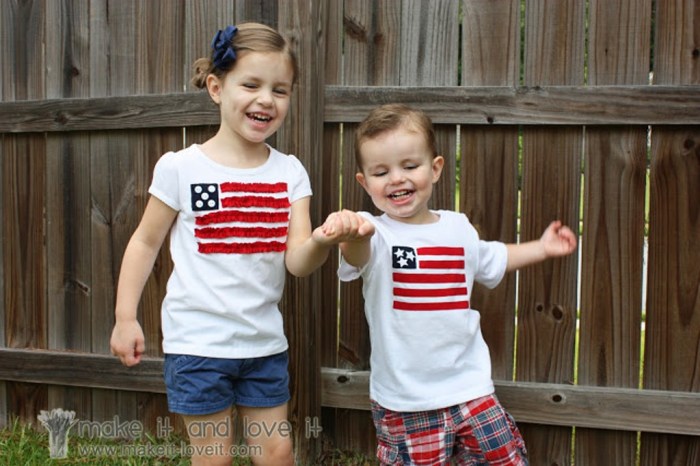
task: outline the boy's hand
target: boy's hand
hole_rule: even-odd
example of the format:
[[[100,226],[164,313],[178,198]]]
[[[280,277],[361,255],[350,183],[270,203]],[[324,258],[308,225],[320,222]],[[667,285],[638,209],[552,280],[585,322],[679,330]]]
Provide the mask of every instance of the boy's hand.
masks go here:
[[[135,320],[117,321],[113,330],[110,342],[111,350],[112,354],[118,357],[123,364],[128,367],[133,366],[139,363],[145,350],[145,338],[140,324]]]
[[[323,225],[314,230],[313,235],[314,239],[323,244],[334,244],[342,242],[359,241],[369,238],[374,234],[375,229],[373,224],[368,220],[355,212],[345,209],[341,211],[332,213],[327,218]]]
[[[552,221],[547,228],[540,239],[542,245],[547,257],[558,257],[570,254],[576,249],[576,236],[570,228],[562,225],[561,221]]]

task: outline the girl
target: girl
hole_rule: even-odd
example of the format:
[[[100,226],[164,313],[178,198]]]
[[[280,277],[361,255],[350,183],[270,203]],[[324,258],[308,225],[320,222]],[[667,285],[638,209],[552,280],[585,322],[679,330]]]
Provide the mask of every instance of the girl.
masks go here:
[[[298,67],[288,42],[276,31],[262,24],[248,23],[218,31],[212,43],[212,57],[196,60],[193,84],[206,90],[220,109],[221,121],[217,134],[203,144],[164,154],[155,167],[148,203],[140,223],[126,248],[119,279],[115,313],[116,321],[111,340],[111,351],[127,366],[138,364],[144,351],[144,335],[136,317],[141,294],[163,240],[170,231],[170,250],[174,265],[162,306],[164,368],[169,410],[182,414],[194,450],[193,465],[230,464],[233,440],[230,418],[234,405],[245,424],[259,426],[246,437],[255,465],[293,465],[292,445],[287,420],[288,383],[286,339],[278,303],[282,295],[286,269],[296,276],[308,275],[326,260],[330,246],[343,239],[342,233],[334,236],[311,230],[309,206],[311,192],[308,175],[296,157],[280,153],[264,142],[279,129],[287,113]]]

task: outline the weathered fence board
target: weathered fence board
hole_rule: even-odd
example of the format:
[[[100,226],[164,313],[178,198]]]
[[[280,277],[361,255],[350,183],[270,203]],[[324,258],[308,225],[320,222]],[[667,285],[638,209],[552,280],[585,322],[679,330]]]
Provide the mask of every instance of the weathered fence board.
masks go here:
[[[171,265],[167,247],[160,253],[138,312],[147,338],[147,359],[137,368],[125,369],[109,353],[115,290],[122,254],[147,202],[153,166],[164,152],[208,139],[218,129],[218,108],[189,82],[193,60],[208,53],[213,30],[249,19],[276,26],[293,39],[302,70],[288,119],[270,144],[300,157],[311,175],[313,226],[339,207],[374,211],[370,199],[356,183],[353,140],[356,124],[380,103],[401,102],[426,110],[436,124],[439,148],[448,161],[432,207],[464,210],[486,239],[534,240],[554,217],[582,230],[580,270],[574,257],[549,262],[509,275],[496,290],[475,289],[473,297],[492,356],[498,396],[520,423],[534,464],[632,464],[638,457],[642,465],[697,464],[700,460],[698,349],[700,338],[700,223],[700,164],[700,66],[697,41],[700,4],[697,0],[560,0],[352,0],[340,1],[166,0],[8,0],[0,11],[0,57],[6,65],[0,73],[0,215],[3,225],[0,235],[0,426],[13,416],[34,424],[39,410],[55,407],[77,410],[79,419],[137,419],[152,428],[167,412],[161,375],[160,304]],[[359,282],[338,285],[336,252],[326,265],[308,279],[288,279],[283,306],[290,347],[293,398],[290,406],[299,463],[310,464],[323,445],[371,454],[376,441],[368,407],[369,340]],[[650,180],[648,265],[643,260],[646,177]],[[304,437],[305,420],[322,415],[323,441]],[[643,296],[643,273],[648,273],[647,296]]]
[[[646,337],[644,353],[644,388],[700,392],[700,343],[700,262],[697,255],[700,236],[700,151],[700,129],[696,127],[671,129],[652,127],[650,184],[648,288],[646,306]],[[698,58],[697,32],[700,28],[700,1],[672,0],[664,2],[656,2],[654,62],[654,83],[679,85],[700,84],[700,62]],[[677,464],[700,464],[700,437],[688,437],[642,434],[640,465]]]
[[[518,128],[509,126],[488,128],[462,125],[460,135],[461,156],[459,186],[459,209],[467,214],[471,222],[485,239],[515,242],[517,238],[518,175]],[[463,2],[464,18],[462,28],[462,86],[517,86],[519,82],[520,39],[519,30],[520,9],[518,0],[495,2],[485,0],[474,2]],[[481,312],[484,338],[490,349],[493,376],[497,379],[512,380],[513,373],[515,319],[515,274],[508,274],[496,289],[490,291],[476,282],[471,297],[475,309]]]
[[[323,137],[323,78],[325,51],[315,41],[303,40],[309,32],[317,39],[324,26],[324,2],[308,2],[280,2],[277,27],[295,46],[299,68],[306,71],[300,75],[295,86],[291,107],[284,123],[276,137],[277,148],[286,153],[296,154],[308,170],[312,188],[317,189],[325,184],[324,175],[332,165],[320,150]],[[320,310],[323,305],[329,305],[322,294],[312,292],[323,288],[319,273],[307,278],[288,280],[282,305],[287,335],[289,340],[290,370],[292,398],[289,404],[290,420],[295,427],[294,438],[296,459],[303,464],[308,462],[319,453],[318,442],[314,442],[312,436],[305,438],[305,423],[320,418],[320,375],[318,369],[320,365],[319,345],[320,341]],[[318,190],[310,211],[312,224],[317,225],[322,221],[323,203],[318,201]]]
[[[402,11],[403,3],[387,1],[375,2],[367,0],[354,0],[345,3],[343,14],[343,29],[337,32],[344,32],[345,49],[337,51],[343,56],[341,83],[348,86],[383,86],[400,84],[401,50],[403,15]],[[360,370],[369,368],[370,349],[368,327],[364,317],[361,281],[340,284],[340,292],[338,366]],[[341,200],[344,208],[376,212],[364,191],[355,180],[355,174],[358,170],[355,160],[353,146],[349,142],[354,140],[357,125],[345,122],[343,126],[342,167],[342,187]],[[374,428],[370,417],[367,413],[340,409],[336,414],[335,430],[338,448],[372,452],[376,443],[373,435],[368,435]]]
[[[516,379],[522,381],[564,383],[573,382],[574,343],[576,330],[577,290],[576,255],[549,261],[525,269],[519,273],[518,324]],[[523,179],[520,233],[520,241],[538,239],[550,221],[558,219],[575,229],[579,218],[580,169],[583,136],[581,127],[550,128],[546,127],[527,127],[523,131],[522,175]],[[525,85],[579,85],[583,83],[584,27],[585,3],[573,0],[557,1],[537,0],[525,4],[525,38],[524,81]],[[534,464],[566,464],[571,456],[571,429],[524,424],[521,429]]]
[[[640,342],[642,311],[642,282],[644,235],[644,199],[647,127],[586,127],[585,157],[584,226],[582,241],[580,344],[578,383],[589,386],[638,387],[640,370]],[[650,0],[634,0],[598,1],[591,2],[588,62],[588,83],[592,85],[641,85],[648,82],[651,5]],[[634,464],[637,454],[637,434],[607,430],[576,429],[575,463],[590,464],[610,462],[614,464]]]
[[[5,339],[6,347],[29,347],[46,348],[47,340],[46,313],[46,274],[43,212],[45,203],[44,188],[46,177],[46,139],[44,135],[28,135],[6,136],[3,141],[2,179],[3,227],[3,273],[4,299],[3,303]],[[45,14],[40,1],[13,2],[2,8],[3,48],[2,56],[3,62],[12,65],[2,67],[2,100],[9,101],[45,98],[44,73],[37,71],[45,68],[42,50],[42,44],[45,38],[43,24]],[[47,387],[7,383],[5,401],[8,410],[24,422],[34,422],[34,412],[46,403]]]
[[[467,124],[492,126],[521,125],[693,125],[700,123],[700,91],[695,87],[662,86],[510,86],[444,87],[422,86],[400,87],[390,85],[362,87],[355,85],[327,85],[324,91],[324,122],[359,122],[377,105],[390,102],[403,103],[419,108],[428,113],[436,124]],[[0,103],[0,132],[16,133],[168,127],[218,124],[218,112],[206,93],[189,92],[126,96],[21,101]]]

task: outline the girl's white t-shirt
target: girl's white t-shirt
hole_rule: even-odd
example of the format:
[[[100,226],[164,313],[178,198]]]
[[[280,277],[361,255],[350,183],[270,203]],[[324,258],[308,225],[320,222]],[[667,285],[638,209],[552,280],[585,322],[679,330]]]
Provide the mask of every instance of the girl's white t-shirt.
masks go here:
[[[251,169],[237,169],[221,165],[208,158],[196,144],[182,150],[164,154],[156,164],[149,193],[179,212],[170,233],[170,250],[174,268],[167,284],[167,292],[162,304],[163,352],[174,354],[187,354],[208,357],[237,358],[260,357],[278,353],[288,349],[281,314],[278,307],[283,291],[285,276],[284,254],[292,202],[312,194],[307,173],[297,157],[283,154],[270,147],[269,159],[262,165]]]

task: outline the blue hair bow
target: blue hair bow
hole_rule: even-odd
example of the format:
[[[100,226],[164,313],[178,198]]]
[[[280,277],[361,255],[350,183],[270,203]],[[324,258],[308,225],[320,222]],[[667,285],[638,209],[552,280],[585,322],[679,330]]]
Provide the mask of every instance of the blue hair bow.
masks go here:
[[[229,25],[223,30],[219,30],[215,35],[212,41],[211,46],[213,53],[213,63],[215,67],[226,71],[233,63],[236,59],[236,54],[231,44],[234,37],[238,29],[234,26]]]

